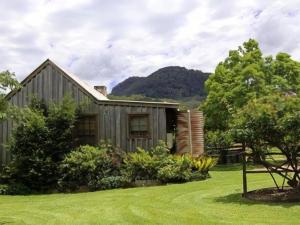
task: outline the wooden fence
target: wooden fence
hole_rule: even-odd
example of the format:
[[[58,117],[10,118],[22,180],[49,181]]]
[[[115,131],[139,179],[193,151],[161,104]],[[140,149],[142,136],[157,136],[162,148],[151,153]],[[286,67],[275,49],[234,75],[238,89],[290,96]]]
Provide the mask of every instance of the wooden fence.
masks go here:
[[[277,162],[282,161],[279,165],[274,165],[270,163],[269,162],[267,166],[262,164],[255,160],[256,157],[254,152],[250,149],[245,150],[247,149],[246,148],[243,144],[242,164],[243,162],[243,196],[246,196],[248,192],[248,181],[247,174],[249,174],[268,173],[271,177],[274,182],[274,183],[278,190],[283,189],[286,181],[284,174],[296,172],[291,168],[290,167],[289,162],[286,160],[277,160],[279,161]],[[264,153],[264,157],[274,158],[272,157],[274,156],[279,157],[283,156],[282,159],[286,156],[283,153],[279,152],[268,152]],[[255,162],[256,168],[254,169],[248,169],[247,166],[251,160],[254,164]],[[275,179],[274,174],[278,174],[279,176],[283,177],[283,180],[281,184]],[[256,167],[260,165],[263,167]],[[300,172],[300,169],[297,171]],[[297,156],[300,157],[300,155]]]
[[[207,155],[211,156],[215,156],[219,157],[219,159],[218,163],[221,164],[240,163],[242,162],[243,145],[241,144],[234,144],[234,145],[223,147],[217,147],[207,146],[205,147],[206,153]]]

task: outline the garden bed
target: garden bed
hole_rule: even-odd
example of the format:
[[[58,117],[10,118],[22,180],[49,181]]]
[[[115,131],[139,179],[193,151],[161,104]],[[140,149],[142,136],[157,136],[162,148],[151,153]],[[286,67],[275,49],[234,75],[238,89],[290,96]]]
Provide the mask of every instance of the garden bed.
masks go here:
[[[300,191],[298,190],[293,189],[289,187],[285,187],[285,189],[281,190],[276,189],[278,188],[273,187],[272,188],[268,188],[260,189],[248,192],[246,196],[245,196],[247,199],[264,202],[300,202]]]

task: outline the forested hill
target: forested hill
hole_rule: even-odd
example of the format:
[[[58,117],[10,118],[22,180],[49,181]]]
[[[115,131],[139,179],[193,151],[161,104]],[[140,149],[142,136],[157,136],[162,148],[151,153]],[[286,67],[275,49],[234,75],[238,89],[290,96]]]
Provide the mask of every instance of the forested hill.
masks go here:
[[[183,99],[196,96],[202,98],[204,98],[206,95],[204,88],[204,83],[207,79],[210,73],[204,73],[198,70],[192,70],[177,66],[170,66],[168,67],[162,68],[153,73],[146,77],[131,77],[127,79],[115,86],[112,90],[111,94],[115,96],[126,96],[139,95],[155,98],[180,99]]]

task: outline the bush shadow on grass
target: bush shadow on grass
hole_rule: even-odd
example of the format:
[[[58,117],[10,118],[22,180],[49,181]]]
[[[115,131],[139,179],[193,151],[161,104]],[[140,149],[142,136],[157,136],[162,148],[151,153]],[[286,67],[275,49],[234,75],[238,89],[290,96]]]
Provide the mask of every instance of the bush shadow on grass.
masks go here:
[[[13,222],[3,221],[0,220],[0,225],[4,225],[11,224]]]
[[[210,169],[210,171],[238,171],[242,170],[242,164],[238,163],[239,164],[227,164],[229,165],[223,164],[219,164]]]
[[[234,193],[227,195],[218,197],[213,200],[218,203],[230,204],[249,205],[261,205],[276,206],[280,206],[288,208],[291,207],[295,206],[299,206],[299,202],[276,202],[258,201],[252,200],[242,197],[242,194],[240,193]]]
[[[210,171],[241,171],[242,169],[242,165],[243,167],[242,163],[236,163],[234,164],[219,164],[210,169]],[[249,164],[247,164],[247,170],[252,169],[263,167],[261,165]]]

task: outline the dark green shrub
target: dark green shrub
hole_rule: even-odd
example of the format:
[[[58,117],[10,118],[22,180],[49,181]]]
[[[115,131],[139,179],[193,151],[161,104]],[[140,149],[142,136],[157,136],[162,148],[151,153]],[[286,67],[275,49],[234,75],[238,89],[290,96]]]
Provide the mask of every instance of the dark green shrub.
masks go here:
[[[163,160],[168,157],[170,156],[170,151],[167,146],[165,142],[161,141],[159,141],[158,145],[149,150],[150,155],[156,159],[157,160]]]
[[[165,160],[165,164],[159,169],[158,174],[158,178],[161,182],[166,183],[171,183],[186,182],[192,180],[201,180],[207,178],[209,169],[214,166],[217,162],[217,158],[202,156],[198,158],[193,158],[189,155],[185,155],[181,156],[172,156]]]
[[[173,156],[164,166],[159,169],[158,174],[158,178],[161,182],[166,183],[177,183],[190,181],[192,176],[192,160],[190,157],[186,156],[178,157],[180,156]]]
[[[22,184],[35,191],[45,191],[56,187],[58,176],[58,165],[63,158],[64,154],[72,150],[72,139],[71,132],[75,120],[76,108],[74,100],[70,99],[69,97],[65,97],[61,103],[57,104],[51,104],[48,111],[41,101],[37,101],[34,97],[32,102],[28,108],[22,109],[16,117],[17,126],[14,130],[10,141],[8,147],[12,154],[12,161],[7,167],[2,175],[7,181],[9,183],[17,182]]]
[[[61,102],[54,104],[55,103],[50,104],[47,117],[46,118],[46,124],[49,131],[48,140],[48,147],[52,152],[52,161],[58,162],[63,159],[65,154],[69,153],[75,146],[73,134],[73,130],[77,114],[76,111],[77,109],[75,101],[68,95],[63,98]]]
[[[96,161],[100,154],[100,150],[91,146],[82,146],[77,149],[73,151],[66,155],[65,159],[61,162],[60,169],[60,177],[58,181],[59,187],[63,190],[67,189],[74,190],[78,189],[81,185],[86,185],[91,178],[96,168]]]
[[[91,180],[88,184],[89,189],[93,191],[94,190],[104,190],[109,189],[120,188],[129,186],[130,182],[127,177],[121,176],[111,176],[107,177],[101,178]]]
[[[124,172],[132,181],[139,180],[158,180],[163,183],[171,183],[186,182],[192,180],[199,180],[207,177],[209,169],[216,164],[217,160],[216,158],[209,157],[205,157],[193,158],[189,155],[185,155],[181,156],[171,155],[168,150],[164,143],[160,142],[160,144],[154,148],[149,151],[147,151],[140,149],[136,152],[128,154],[128,155],[125,161]]]
[[[4,184],[0,185],[0,195],[26,195],[31,194],[31,189],[26,186],[22,184],[18,183],[14,183],[16,184]]]
[[[85,145],[87,146],[81,146],[75,150],[66,155],[60,166],[60,172],[61,176],[58,182],[58,184],[61,190],[75,190],[82,186],[88,186],[89,183],[92,190],[96,190],[97,184],[101,179],[112,176],[117,176],[121,174],[119,168],[120,166],[119,161],[114,158],[110,150],[104,147],[96,147]]]
[[[205,173],[197,171],[193,171],[190,178],[191,181],[197,181],[204,180],[211,177],[210,176],[208,173]]]
[[[136,180],[156,180],[158,171],[162,166],[166,164],[170,156],[169,151],[164,142],[160,142],[159,145],[153,148],[149,151],[146,151],[140,148],[138,148],[137,152],[131,153],[128,154],[125,163],[123,172],[133,181]]]
[[[56,166],[51,157],[52,155],[51,150],[47,147],[49,133],[44,116],[40,111],[36,111],[28,108],[23,110],[23,116],[22,121],[19,122],[18,126],[14,131],[9,145],[9,149],[12,154],[12,160],[11,162],[4,171],[4,176],[9,180],[24,184],[26,186],[34,190],[44,190],[54,185],[56,180]]]
[[[131,180],[156,179],[157,175],[157,163],[150,154],[150,153],[142,149],[138,149],[137,152],[131,153],[129,153],[125,161],[124,172],[125,172],[127,176],[131,178]]]

